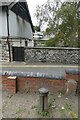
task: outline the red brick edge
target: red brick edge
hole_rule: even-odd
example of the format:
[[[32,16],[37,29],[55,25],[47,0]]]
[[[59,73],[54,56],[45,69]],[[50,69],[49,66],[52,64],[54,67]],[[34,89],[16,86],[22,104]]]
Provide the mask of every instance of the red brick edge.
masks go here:
[[[68,80],[74,80],[76,81],[80,79],[80,74],[67,74],[66,72],[65,79],[57,79],[59,80],[54,79],[44,78],[28,77],[16,77],[4,76],[0,76],[0,81],[1,81],[1,78],[2,80],[2,82],[0,82],[0,85],[1,83],[2,85],[2,90],[5,91],[6,91],[13,94],[17,93],[18,91],[22,92],[26,91],[24,92],[34,91],[32,92],[37,91],[38,91],[39,88],[44,87],[48,89],[50,90],[48,91],[55,92],[62,91],[67,89],[66,86],[67,79]],[[70,90],[70,86],[73,91],[74,90],[76,89],[75,85],[76,86],[75,84],[74,87],[72,83],[71,83],[70,83],[69,88]],[[73,90],[71,86],[71,85],[72,84],[73,88]]]
[[[26,91],[24,92],[29,92],[30,91],[32,92],[36,91],[34,92],[38,91],[39,88],[44,87],[50,89],[48,90],[54,92],[58,91],[62,91],[64,88],[65,84],[65,80],[61,80],[51,79],[43,78],[29,77],[18,77],[14,79],[12,78],[7,78],[10,76],[4,76],[0,77],[1,79],[2,77],[2,90],[5,91],[6,91],[13,94],[18,92],[18,91],[22,92]]]

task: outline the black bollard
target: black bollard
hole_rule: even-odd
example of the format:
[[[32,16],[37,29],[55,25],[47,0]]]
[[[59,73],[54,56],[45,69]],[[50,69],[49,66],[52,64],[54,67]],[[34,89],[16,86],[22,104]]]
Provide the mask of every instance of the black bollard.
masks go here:
[[[48,93],[49,93],[48,89],[44,88],[40,88],[39,90],[40,98],[40,106],[42,111],[47,111],[48,109]]]

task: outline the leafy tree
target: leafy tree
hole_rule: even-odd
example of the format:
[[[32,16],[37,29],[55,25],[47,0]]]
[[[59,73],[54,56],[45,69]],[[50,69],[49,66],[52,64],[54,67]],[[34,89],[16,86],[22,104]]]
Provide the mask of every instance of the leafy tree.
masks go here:
[[[56,14],[56,10],[57,11],[59,6],[58,2],[55,2],[55,0],[49,0],[45,3],[47,4],[39,5],[37,5],[36,8],[35,16],[36,16],[38,24],[40,27],[44,24],[47,24],[48,28],[52,27],[53,29],[54,27],[54,26],[56,23],[56,16],[55,18]],[[50,30],[51,30],[51,29],[50,28]]]
[[[53,44],[56,39],[56,43],[61,43],[63,43],[59,45],[61,46],[70,47],[77,47],[79,46],[78,41],[78,19],[79,19],[77,15],[77,2],[63,2],[63,3],[59,1],[60,2],[55,2],[55,0],[54,1],[52,0],[48,0],[47,3],[41,6],[37,6],[36,11],[36,15],[37,19],[40,24],[40,26],[46,23],[47,24],[47,28],[45,32],[48,35],[53,34],[55,35],[54,39],[50,39],[51,47],[52,45],[51,41],[53,41]],[[59,44],[55,44],[57,45]]]
[[[56,47],[56,43],[55,39],[52,38],[50,39],[45,42],[45,46],[52,47]]]
[[[35,31],[40,32],[41,30],[40,31],[40,26],[34,26]]]
[[[62,5],[58,12],[57,11],[57,15],[59,19],[59,22],[61,20],[60,26],[59,24],[57,28],[59,32],[55,35],[59,35],[60,39],[63,39],[64,43],[64,46],[69,46],[74,47],[78,45],[74,43],[78,42],[77,39],[78,31],[77,33],[78,28],[78,24],[77,19],[78,21],[77,14],[77,3],[69,3],[71,2],[67,3],[62,4]]]

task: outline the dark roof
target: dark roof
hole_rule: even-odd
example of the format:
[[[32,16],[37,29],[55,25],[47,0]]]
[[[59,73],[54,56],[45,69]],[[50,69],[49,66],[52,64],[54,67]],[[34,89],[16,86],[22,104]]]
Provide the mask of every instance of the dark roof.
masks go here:
[[[12,2],[9,4],[5,3],[5,5],[3,3],[3,7],[4,6],[7,5],[11,11],[12,11],[16,14],[18,15],[25,20],[31,24],[32,31],[34,32],[34,29],[31,18],[28,7],[26,0],[23,1],[25,2],[21,2],[20,0],[17,2]]]
[[[80,0],[78,3],[78,9],[80,6]]]

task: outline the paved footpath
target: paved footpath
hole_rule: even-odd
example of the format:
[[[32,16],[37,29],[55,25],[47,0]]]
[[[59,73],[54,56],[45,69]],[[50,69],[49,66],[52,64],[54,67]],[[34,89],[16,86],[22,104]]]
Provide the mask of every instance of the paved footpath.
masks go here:
[[[42,67],[40,68],[46,67],[47,69],[47,67],[60,68],[60,67],[63,68],[61,67],[66,68],[80,68],[80,66],[78,64],[74,65],[69,64],[71,65],[60,64],[46,63],[32,63],[18,62],[1,62],[0,65],[0,67]]]

